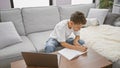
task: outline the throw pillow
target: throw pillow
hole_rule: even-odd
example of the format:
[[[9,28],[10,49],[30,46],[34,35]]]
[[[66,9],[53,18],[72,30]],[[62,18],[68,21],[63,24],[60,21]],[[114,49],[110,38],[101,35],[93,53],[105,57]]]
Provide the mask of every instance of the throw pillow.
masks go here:
[[[103,24],[105,19],[108,12],[108,9],[99,9],[91,8],[88,14],[87,18],[97,18],[100,24]]]
[[[108,13],[104,22],[104,24],[106,24],[113,25],[115,21],[119,16],[120,18],[120,14],[110,13]]]
[[[120,27],[120,21],[116,22],[115,22],[114,26]]]
[[[98,26],[99,24],[98,20],[96,19],[98,18],[86,18],[87,21],[85,25],[83,25],[83,27],[94,26]]]
[[[1,22],[0,25],[0,49],[3,48],[7,47],[7,46],[11,45],[22,42],[22,40],[18,33],[17,32],[12,22]]]
[[[116,26],[120,27],[120,17],[118,17],[113,24],[115,26]]]

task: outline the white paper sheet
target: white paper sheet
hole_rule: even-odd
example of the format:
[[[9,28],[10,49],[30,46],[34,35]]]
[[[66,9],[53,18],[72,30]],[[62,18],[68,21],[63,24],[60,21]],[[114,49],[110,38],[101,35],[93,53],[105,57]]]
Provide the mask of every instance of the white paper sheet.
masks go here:
[[[76,57],[85,53],[86,52],[83,52],[79,51],[66,48],[63,49],[57,52],[59,53],[69,60],[71,60]]]

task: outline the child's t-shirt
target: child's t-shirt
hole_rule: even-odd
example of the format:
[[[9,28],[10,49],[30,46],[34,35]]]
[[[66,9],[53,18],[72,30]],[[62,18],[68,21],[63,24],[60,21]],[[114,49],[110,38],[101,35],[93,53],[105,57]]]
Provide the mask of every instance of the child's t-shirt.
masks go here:
[[[50,37],[50,38],[54,38],[55,39],[59,42],[65,42],[69,37],[72,33],[76,36],[76,35],[80,35],[80,32],[78,31],[74,31],[71,27],[71,30],[68,26],[68,23],[69,19],[65,20],[64,20],[60,22],[57,24],[56,25],[53,31],[51,32]]]

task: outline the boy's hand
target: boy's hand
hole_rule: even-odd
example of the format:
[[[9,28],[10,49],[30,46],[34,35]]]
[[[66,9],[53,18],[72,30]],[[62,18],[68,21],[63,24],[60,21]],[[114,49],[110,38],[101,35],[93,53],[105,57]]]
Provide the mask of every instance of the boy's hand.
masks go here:
[[[85,52],[87,49],[87,47],[83,46],[75,46],[75,50],[81,51]]]
[[[80,44],[76,41],[75,41],[72,43],[76,46],[80,46]]]

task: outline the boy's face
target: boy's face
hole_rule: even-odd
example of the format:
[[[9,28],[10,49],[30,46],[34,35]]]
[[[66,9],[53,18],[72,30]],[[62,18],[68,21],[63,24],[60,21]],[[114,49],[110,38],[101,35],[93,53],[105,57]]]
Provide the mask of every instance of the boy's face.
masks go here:
[[[72,22],[72,27],[74,31],[79,31],[81,29],[82,25],[83,24],[74,24],[74,22]]]
[[[81,29],[82,25],[81,24],[77,25],[79,24],[74,24],[73,27],[74,32],[75,31],[79,31]]]

